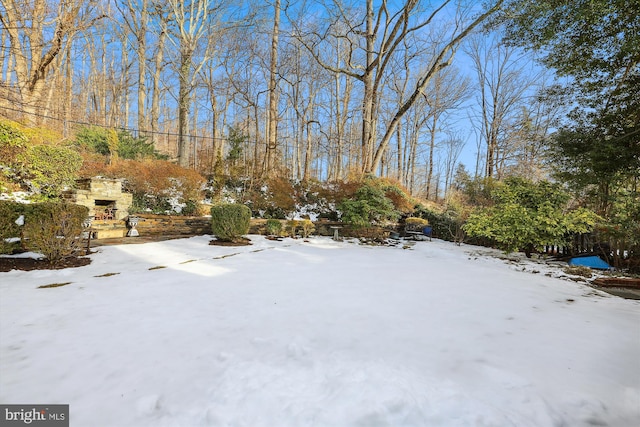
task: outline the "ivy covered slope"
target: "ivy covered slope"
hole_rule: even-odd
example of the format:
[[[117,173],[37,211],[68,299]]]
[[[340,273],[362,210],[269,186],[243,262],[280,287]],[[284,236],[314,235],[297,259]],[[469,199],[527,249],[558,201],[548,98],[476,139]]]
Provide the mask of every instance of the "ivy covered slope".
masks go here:
[[[82,164],[82,159],[76,150],[63,143],[55,143],[50,141],[61,141],[60,136],[46,135],[42,131],[25,128],[14,122],[0,122],[0,156],[2,160],[0,164],[0,190],[23,187],[44,197],[57,197],[65,187],[73,185]]]

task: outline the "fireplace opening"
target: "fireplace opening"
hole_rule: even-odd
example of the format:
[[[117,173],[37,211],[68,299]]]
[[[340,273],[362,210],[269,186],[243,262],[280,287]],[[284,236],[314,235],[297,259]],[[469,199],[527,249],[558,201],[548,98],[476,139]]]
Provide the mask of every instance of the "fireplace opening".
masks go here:
[[[95,220],[111,220],[115,219],[116,210],[117,210],[115,201],[111,200],[101,200],[95,199]]]
[[[115,206],[115,201],[111,200],[95,200],[95,206],[98,208],[106,209],[107,208],[114,208]]]

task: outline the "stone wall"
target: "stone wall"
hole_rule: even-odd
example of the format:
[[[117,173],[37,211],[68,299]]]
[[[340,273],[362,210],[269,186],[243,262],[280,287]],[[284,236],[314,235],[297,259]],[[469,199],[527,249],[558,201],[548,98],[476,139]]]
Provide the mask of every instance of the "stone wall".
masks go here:
[[[140,214],[136,216],[140,219],[138,223],[137,230],[141,236],[158,236],[162,235],[171,236],[189,236],[211,234],[210,217],[198,217],[176,216],[164,215]]]
[[[331,227],[338,227],[338,232],[340,236],[357,236],[349,226],[337,221],[331,221],[321,220],[313,223],[315,228],[315,229],[312,235],[328,236],[334,236],[335,230],[336,229]],[[249,234],[266,234],[266,219],[252,219]],[[286,220],[280,220],[283,230],[286,229],[288,221]]]
[[[138,214],[139,221],[137,227],[140,236],[190,236],[211,234],[211,217],[197,217]],[[334,236],[335,231],[334,227],[338,227],[338,233],[340,237],[351,237],[364,236],[373,232],[378,233],[383,230],[376,227],[370,229],[354,230],[340,222],[326,221],[314,222],[315,230],[311,235]],[[120,237],[126,235],[126,220],[118,221],[94,221],[94,228],[97,232],[97,238]],[[266,219],[251,219],[249,234],[266,235]],[[287,225],[287,220],[281,220],[284,229]]]
[[[141,214],[136,216],[140,218],[137,228],[141,236],[158,236],[162,235],[173,236],[177,235],[188,236],[211,234],[211,217],[194,217]],[[349,235],[353,234],[348,227],[339,222],[320,221],[314,223],[316,230],[311,234],[326,236],[334,236],[334,230],[330,227],[335,226],[341,227],[339,231],[340,235]],[[266,219],[251,219],[249,234],[266,234]],[[283,227],[286,227],[287,220],[282,220]]]

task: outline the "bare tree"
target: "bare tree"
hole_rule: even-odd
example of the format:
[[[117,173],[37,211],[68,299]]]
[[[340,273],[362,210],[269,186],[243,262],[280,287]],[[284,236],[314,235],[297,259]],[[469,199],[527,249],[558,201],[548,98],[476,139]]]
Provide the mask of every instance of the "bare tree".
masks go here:
[[[424,95],[426,103],[429,109],[429,117],[427,126],[429,131],[429,150],[427,170],[426,195],[427,198],[432,194],[432,180],[434,172],[434,164],[436,140],[441,128],[440,122],[442,118],[448,111],[459,107],[462,102],[467,99],[469,95],[470,83],[468,79],[463,77],[456,68],[448,67],[435,74]]]
[[[127,35],[131,36],[133,46],[137,56],[137,126],[140,131],[144,131],[148,128],[148,124],[146,112],[146,104],[147,90],[146,86],[147,60],[147,39],[149,35],[150,7],[152,6],[150,0],[119,0],[115,3],[120,12],[121,18],[128,31]],[[123,46],[123,50],[127,48]]]
[[[394,8],[396,4],[384,0],[374,5],[373,0],[367,0],[363,17],[357,9],[349,9],[338,0],[334,0],[325,26],[319,29],[315,20],[313,26],[297,25],[296,34],[320,64],[328,70],[350,76],[362,82],[363,86],[362,121],[362,171],[373,172],[377,169],[397,126],[403,117],[424,91],[432,77],[450,64],[459,45],[473,30],[499,9],[504,0],[497,0],[485,11],[470,18],[471,9],[458,8],[455,21],[447,34],[442,36],[449,40],[441,43],[426,69],[417,78],[407,96],[398,106],[390,121],[385,126],[381,140],[377,143],[378,114],[379,105],[384,88],[388,69],[400,53],[403,40],[411,34],[422,30],[428,26],[450,6],[454,5],[453,0],[445,0],[432,7],[419,0],[406,0]],[[339,38],[350,41],[348,60],[337,67],[325,58],[323,51],[330,38]],[[332,33],[339,28],[347,28],[342,33]]]
[[[504,0],[497,0],[493,6],[470,21],[472,22],[466,22],[465,13],[460,13],[456,22],[456,28],[449,41],[438,50],[430,67],[420,75],[410,95],[402,105],[400,105],[394,117],[388,125],[376,151],[371,170],[375,170],[379,162],[383,152],[391,139],[395,128],[403,116],[416,101],[416,100],[423,92],[433,77],[440,71],[451,64],[457,49],[463,40],[477,27],[499,9]]]
[[[245,138],[246,144],[253,143],[252,147],[246,146],[244,150],[246,173],[252,177],[257,177],[262,173],[263,167],[264,141],[261,126],[264,122],[261,118],[264,111],[261,99],[266,99],[267,88],[268,84],[263,72],[263,59],[267,55],[259,49],[263,46],[258,38],[252,36],[252,27],[239,27],[236,36],[227,38],[229,44],[223,55],[222,66],[224,77],[230,86],[231,106],[239,110],[235,115],[234,126],[242,129],[249,138]]]
[[[167,23],[171,16],[170,12],[164,8],[159,4],[154,4],[154,9],[151,15],[154,26],[154,31],[157,41],[153,53],[151,87],[150,129],[153,143],[155,148],[159,149],[158,133],[160,129],[159,124],[161,91],[160,86],[163,69],[164,54],[167,37]],[[166,146],[164,151],[168,151]]]
[[[167,22],[173,24],[170,31],[171,41],[177,51],[178,92],[177,97],[178,119],[178,164],[183,167],[189,167],[190,146],[188,141],[191,100],[196,76],[212,53],[212,40],[210,33],[218,30],[223,8],[227,6],[223,3],[216,3],[212,0],[168,0],[173,19]],[[198,61],[193,60],[198,51]]]
[[[458,167],[458,160],[465,145],[464,139],[460,137],[460,135],[450,132],[447,137],[443,142],[444,153],[443,157],[445,181],[444,184],[444,198],[448,196],[449,189],[453,182],[454,175]]]
[[[44,107],[46,83],[55,58],[62,53],[76,34],[91,25],[103,16],[93,16],[93,8],[97,1],[89,0],[61,0],[57,4],[44,0],[0,0],[3,9],[0,13],[0,22],[2,29],[8,36],[10,44],[10,53],[15,79],[11,82],[16,85],[21,99],[22,107],[26,114],[28,120],[34,120],[38,109]],[[46,116],[46,110],[40,113]]]
[[[268,111],[266,156],[265,157],[265,171],[270,174],[273,169],[275,153],[277,149],[278,104],[279,95],[277,84],[278,62],[278,51],[280,27],[281,4],[281,0],[275,0],[274,9],[273,30],[271,36],[271,43],[269,67],[269,79],[268,94],[269,104]]]
[[[530,72],[531,63],[516,49],[505,45],[495,39],[479,36],[470,40],[467,52],[473,62],[477,78],[477,112],[475,118],[475,125],[486,147],[484,177],[501,177],[505,171],[505,168],[513,158],[517,146],[518,136],[518,125],[523,108],[533,100],[532,88],[536,89],[538,76]]]

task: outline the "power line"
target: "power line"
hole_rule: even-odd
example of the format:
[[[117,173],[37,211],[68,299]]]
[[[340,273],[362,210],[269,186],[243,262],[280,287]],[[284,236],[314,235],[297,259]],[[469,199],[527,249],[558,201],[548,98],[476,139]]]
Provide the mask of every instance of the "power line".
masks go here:
[[[38,113],[32,113],[19,109],[7,107],[0,107],[3,110],[16,112],[24,115],[28,115],[61,122],[64,124],[74,124],[88,126],[93,126],[106,129],[111,128],[122,130],[134,134],[148,136],[146,135],[172,136],[177,137],[181,135],[178,133],[157,131],[143,130],[136,128],[121,126],[109,126],[97,124],[89,122],[67,119],[63,119]],[[226,138],[218,138],[210,136],[186,134],[182,137],[190,138],[214,141],[217,140],[222,140],[226,141]]]

